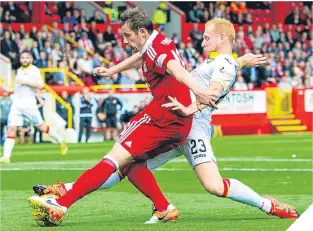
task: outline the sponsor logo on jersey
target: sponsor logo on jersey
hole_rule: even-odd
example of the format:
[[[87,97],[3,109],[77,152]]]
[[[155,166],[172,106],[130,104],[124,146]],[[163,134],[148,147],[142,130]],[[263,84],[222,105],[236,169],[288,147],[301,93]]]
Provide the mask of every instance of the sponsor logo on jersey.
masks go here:
[[[155,61],[156,66],[161,67],[162,67],[164,61],[167,56],[166,54],[161,54],[158,58],[156,62]]]
[[[128,141],[124,143],[126,144],[124,145],[126,145],[131,148],[132,142],[133,141]]]
[[[167,37],[160,43],[164,45],[169,45],[170,44],[172,40],[169,38]]]

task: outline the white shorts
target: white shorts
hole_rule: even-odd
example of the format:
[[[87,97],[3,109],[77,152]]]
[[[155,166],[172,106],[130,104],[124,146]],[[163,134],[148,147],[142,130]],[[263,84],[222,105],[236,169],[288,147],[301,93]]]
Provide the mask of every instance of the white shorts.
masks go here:
[[[24,117],[28,118],[32,123],[34,126],[38,126],[43,124],[44,122],[42,117],[37,107],[20,107],[13,104],[11,107],[10,112],[8,118],[8,126],[14,126],[18,127],[23,126],[23,123]]]
[[[216,162],[216,159],[210,143],[211,137],[211,127],[209,121],[205,120],[203,121],[194,119],[193,121],[192,128],[185,142],[181,145],[181,149],[182,149],[184,154],[190,165],[193,169],[196,165],[204,163],[213,161]]]
[[[201,121],[201,120],[194,119],[190,133],[184,143],[178,147],[168,152],[159,155],[152,159],[147,160],[147,166],[151,171],[171,160],[175,158],[184,154],[189,163],[191,167],[195,168],[194,167],[199,164],[213,161],[216,162],[216,158],[215,157],[210,143],[211,135],[211,127],[208,120]]]

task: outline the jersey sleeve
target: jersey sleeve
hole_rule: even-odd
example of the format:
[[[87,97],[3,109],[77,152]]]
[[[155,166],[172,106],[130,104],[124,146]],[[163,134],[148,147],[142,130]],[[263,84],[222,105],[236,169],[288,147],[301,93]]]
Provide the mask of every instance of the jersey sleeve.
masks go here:
[[[41,73],[39,69],[38,68],[34,68],[33,75],[33,81],[36,83],[44,85],[42,84],[44,84],[43,81]]]
[[[166,45],[162,44],[158,45],[155,49],[155,53],[156,53],[155,57],[153,61],[153,70],[157,73],[161,74],[165,74],[167,70],[167,65],[170,60],[176,60],[182,64],[183,66],[182,58],[181,60],[180,55],[175,46],[172,41],[170,44]]]
[[[223,88],[223,90],[228,92],[230,88],[231,88],[235,81],[236,75],[238,68],[238,64],[233,58],[226,56],[219,56],[215,58],[214,62],[215,64],[212,73],[212,77],[210,81],[211,82],[218,82],[222,84]]]

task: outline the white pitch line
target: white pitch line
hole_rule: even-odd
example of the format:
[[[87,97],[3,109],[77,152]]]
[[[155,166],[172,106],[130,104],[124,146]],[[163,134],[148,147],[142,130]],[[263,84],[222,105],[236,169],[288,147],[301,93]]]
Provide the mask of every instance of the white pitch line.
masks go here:
[[[275,169],[255,168],[221,168],[220,171],[225,171],[246,172],[313,172],[313,169],[287,169],[289,168],[279,169],[275,168]],[[83,171],[87,169],[85,168],[57,168],[59,167],[54,168],[34,167],[28,167],[24,168],[4,168],[0,170],[3,171],[32,171],[36,170],[55,171]],[[190,171],[189,167],[185,169],[181,168],[159,168],[154,171]]]
[[[90,164],[94,164],[100,161],[100,159],[95,159],[93,160],[76,160],[44,161],[20,162],[11,163],[9,166],[16,166],[39,165],[43,166],[60,165],[69,165],[86,164],[86,165]],[[233,157],[229,157],[227,158],[217,158],[218,163],[219,162],[306,162],[313,162],[313,159],[295,159],[297,158],[292,159],[270,158],[263,158],[259,157],[255,158],[247,158]],[[169,163],[184,163],[188,161],[184,158],[175,158],[171,160],[170,159]]]

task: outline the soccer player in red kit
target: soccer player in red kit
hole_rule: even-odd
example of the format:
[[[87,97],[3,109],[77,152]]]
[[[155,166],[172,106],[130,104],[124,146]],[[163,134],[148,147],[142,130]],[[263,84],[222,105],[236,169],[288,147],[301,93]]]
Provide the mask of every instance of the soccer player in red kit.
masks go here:
[[[129,124],[121,134],[110,152],[96,165],[92,168],[85,171],[77,180],[73,185],[72,189],[68,191],[65,195],[57,199],[50,197],[43,198],[36,196],[29,197],[29,202],[34,214],[42,213],[40,215],[55,225],[59,225],[68,209],[71,205],[81,198],[97,189],[121,166],[125,165],[135,159],[149,159],[174,148],[185,141],[191,128],[192,120],[192,116],[183,117],[177,113],[162,107],[162,105],[168,102],[168,96],[176,97],[185,107],[192,103],[190,89],[194,92],[196,96],[203,95],[203,90],[193,82],[191,75],[186,69],[173,42],[163,35],[153,30],[152,22],[145,11],[139,8],[128,9],[121,14],[122,28],[125,44],[131,48],[134,52],[140,52],[142,59],[142,69],[148,85],[154,98],[148,106],[131,120]],[[178,214],[174,212],[175,208],[169,208],[169,204],[162,194],[151,172],[144,165],[136,165],[136,168],[132,168],[133,174],[127,174],[129,178],[133,175],[133,180],[129,180],[136,186],[137,181],[145,182],[149,190],[164,197],[158,198],[152,198],[158,211],[166,211],[164,216],[169,215],[174,219]],[[216,106],[212,97],[212,106]]]

